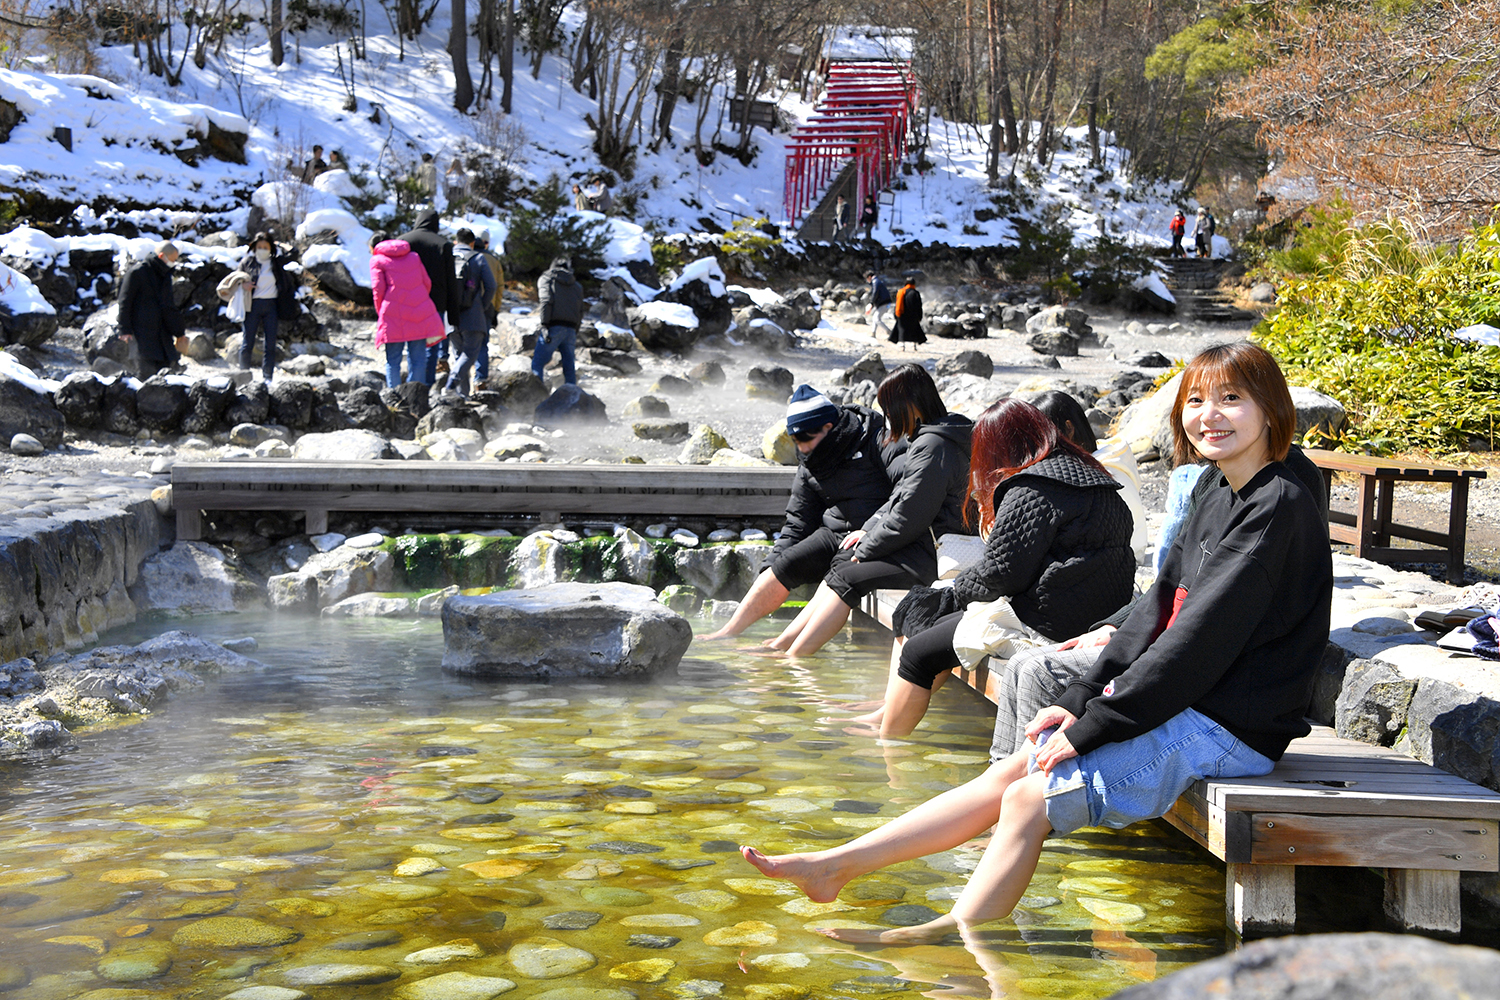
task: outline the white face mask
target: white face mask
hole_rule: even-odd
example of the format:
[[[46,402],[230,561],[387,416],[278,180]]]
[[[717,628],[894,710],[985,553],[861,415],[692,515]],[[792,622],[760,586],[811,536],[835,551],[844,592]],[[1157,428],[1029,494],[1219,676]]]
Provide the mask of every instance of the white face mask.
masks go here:
[[[257,260],[263,263],[269,261],[271,257],[271,253],[270,249],[260,248],[255,251],[255,256]]]

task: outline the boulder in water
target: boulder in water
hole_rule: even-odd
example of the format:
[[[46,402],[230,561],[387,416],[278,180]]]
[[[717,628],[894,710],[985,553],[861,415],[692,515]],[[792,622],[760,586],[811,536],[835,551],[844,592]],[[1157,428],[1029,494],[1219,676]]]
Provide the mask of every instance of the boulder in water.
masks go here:
[[[647,677],[675,668],[693,638],[689,621],[659,603],[651,588],[621,583],[592,584],[564,583],[520,591],[506,591],[483,596],[451,598],[444,604],[442,618],[445,642],[443,669],[471,676],[530,678],[578,677]]]

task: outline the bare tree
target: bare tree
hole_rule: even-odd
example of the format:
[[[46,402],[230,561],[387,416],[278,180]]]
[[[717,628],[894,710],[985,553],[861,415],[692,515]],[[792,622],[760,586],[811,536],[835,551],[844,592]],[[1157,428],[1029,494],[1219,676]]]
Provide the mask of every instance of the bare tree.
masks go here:
[[[474,88],[467,60],[468,18],[466,0],[451,0],[450,9],[451,20],[448,47],[454,68],[455,80],[454,107],[461,112],[465,111],[474,103]]]

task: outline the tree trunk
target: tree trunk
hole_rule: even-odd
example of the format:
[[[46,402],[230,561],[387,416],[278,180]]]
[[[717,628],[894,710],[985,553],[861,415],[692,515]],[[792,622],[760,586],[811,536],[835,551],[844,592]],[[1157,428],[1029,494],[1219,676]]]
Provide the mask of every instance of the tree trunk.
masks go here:
[[[1047,53],[1045,73],[1045,85],[1041,119],[1036,147],[1036,157],[1038,164],[1045,164],[1050,154],[1054,113],[1053,103],[1055,98],[1056,80],[1060,56],[1062,24],[1067,0],[1058,0],[1053,16],[1047,41]]]
[[[1102,78],[1103,54],[1108,26],[1108,0],[1101,0],[1100,29],[1086,94],[1088,136],[1090,148],[1090,165],[1096,169],[1102,166],[1102,162],[1098,124],[1098,109]]]
[[[504,113],[510,114],[512,110],[515,28],[514,0],[499,0],[502,6],[502,41],[499,53],[499,73],[502,83],[501,109]]]
[[[449,43],[449,51],[452,58],[455,76],[454,107],[461,112],[467,111],[474,101],[474,89],[467,61],[467,38],[468,34],[467,7],[465,0],[451,0],[451,23]]]
[[[270,55],[273,66],[281,66],[284,60],[283,35],[283,9],[282,0],[269,0],[268,9],[268,29],[270,48]]]

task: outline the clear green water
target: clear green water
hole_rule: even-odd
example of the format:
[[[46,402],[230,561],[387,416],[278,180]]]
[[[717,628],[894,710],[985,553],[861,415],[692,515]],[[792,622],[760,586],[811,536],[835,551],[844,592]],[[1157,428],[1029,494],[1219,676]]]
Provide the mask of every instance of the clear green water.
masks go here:
[[[192,620],[192,630],[215,640],[256,634],[265,671],[223,677],[135,722],[85,733],[78,749],[46,764],[0,769],[0,984],[19,997],[221,997],[252,985],[287,986],[355,972],[305,967],[367,965],[364,984],[297,985],[314,997],[469,997],[515,983],[506,997],[591,1000],[720,996],[753,1000],[887,996],[1102,997],[1223,951],[1222,868],[1162,825],[1085,832],[1050,842],[1030,891],[1014,918],[989,925],[986,947],[854,948],[812,932],[823,925],[917,923],[947,909],[979,855],[976,844],[855,880],[835,904],[813,905],[787,886],[759,878],[734,851],[744,841],[774,852],[839,843],[982,770],[991,734],[987,705],[955,684],[940,691],[923,726],[908,744],[882,747],[821,721],[831,703],[877,697],[883,689],[887,648],[875,630],[850,629],[821,656],[793,667],[734,645],[694,645],[678,673],[652,684],[480,684],[443,675],[439,624],[240,616]],[[108,641],[136,641],[165,627],[141,625]],[[770,621],[745,639],[775,634]]]

